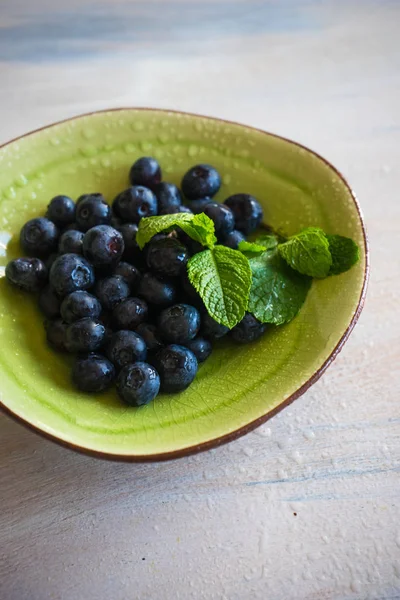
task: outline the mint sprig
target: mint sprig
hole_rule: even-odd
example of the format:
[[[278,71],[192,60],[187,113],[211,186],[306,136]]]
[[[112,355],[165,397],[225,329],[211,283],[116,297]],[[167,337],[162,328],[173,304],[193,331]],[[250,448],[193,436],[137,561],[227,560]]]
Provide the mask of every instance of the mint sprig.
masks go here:
[[[284,238],[274,233],[258,237],[254,242],[241,241],[237,250],[216,244],[214,222],[203,213],[195,215],[179,213],[175,214],[145,218],[140,221],[136,240],[141,249],[158,233],[179,228],[206,249],[191,257],[187,265],[189,280],[199,294],[210,316],[219,323],[231,328],[241,321],[247,309],[261,322],[281,325],[290,321],[296,316],[304,302],[311,285],[312,277],[321,278],[346,271],[359,260],[359,248],[353,240],[339,235],[328,235],[320,228],[310,227],[289,238]]]

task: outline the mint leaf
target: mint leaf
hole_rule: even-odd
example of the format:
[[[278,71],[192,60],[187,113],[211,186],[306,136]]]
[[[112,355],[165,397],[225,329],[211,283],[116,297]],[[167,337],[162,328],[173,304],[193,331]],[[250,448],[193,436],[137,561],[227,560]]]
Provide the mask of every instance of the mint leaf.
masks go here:
[[[249,299],[248,310],[261,322],[279,325],[286,323],[293,319],[299,311],[305,300],[311,284],[311,279],[298,273],[289,267],[277,251],[268,251],[260,257],[249,260],[252,273],[252,282]]]
[[[213,248],[217,241],[215,234],[215,229],[213,221],[204,213],[200,213],[194,215],[192,220],[190,224],[190,230],[185,228],[185,232],[193,239],[197,241],[204,246],[211,248]]]
[[[238,245],[238,250],[244,254],[245,256],[250,257],[257,256],[264,253],[266,250],[265,246],[255,243],[256,242],[241,241]]]
[[[275,235],[265,235],[259,237],[255,240],[255,244],[259,245],[264,247],[264,249],[272,249],[276,247],[278,243],[278,241]]]
[[[301,273],[312,277],[323,278],[328,275],[332,264],[332,259],[329,247],[329,243],[325,234],[321,229],[310,227],[293,236],[286,242],[278,246],[279,253],[291,267]]]
[[[184,213],[178,213],[159,216],[149,217],[142,218],[139,223],[136,240],[141,250],[152,238],[156,234],[175,227],[179,227],[193,239],[201,244],[212,248],[216,242],[214,223],[210,218],[203,213],[195,215]]]
[[[338,275],[348,270],[357,263],[360,257],[359,246],[350,238],[337,235],[326,235],[329,244],[329,248],[332,258],[332,264],[329,273],[331,275]]]
[[[246,310],[248,297],[251,284],[251,272],[249,262],[239,251],[223,246],[217,245],[212,249],[205,250],[192,256],[188,263],[188,272],[189,280],[201,297],[211,317],[219,323],[232,329],[243,317]]]

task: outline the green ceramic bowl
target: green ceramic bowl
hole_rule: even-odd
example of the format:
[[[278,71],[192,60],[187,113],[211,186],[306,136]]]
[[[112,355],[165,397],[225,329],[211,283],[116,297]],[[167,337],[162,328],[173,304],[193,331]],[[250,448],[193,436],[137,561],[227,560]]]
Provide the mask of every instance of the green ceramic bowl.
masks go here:
[[[0,149],[0,320],[0,400],[5,411],[47,437],[72,448],[108,458],[137,461],[173,458],[213,447],[238,437],[261,424],[308,389],[320,376],[342,348],[361,312],[366,289],[368,266],[366,235],[358,204],[346,181],[329,163],[308,149],[288,140],[238,124],[189,114],[145,109],[123,109],[90,114],[56,124],[8,143]],[[70,384],[68,358],[55,354],[45,344],[41,317],[31,297],[8,286],[4,276],[4,267],[9,260],[20,255],[17,236],[24,221],[44,213],[49,199],[59,193],[76,197],[85,192],[102,191],[110,202],[116,193],[127,186],[127,176],[131,163],[141,155],[153,155],[160,161],[166,180],[179,183],[183,173],[196,162],[212,163],[223,174],[223,185],[216,199],[222,200],[232,193],[247,192],[256,196],[265,208],[265,222],[293,233],[306,226],[320,226],[328,232],[353,237],[361,247],[361,262],[347,273],[315,282],[299,315],[289,325],[273,328],[258,342],[244,347],[223,343],[200,369],[195,381],[187,391],[176,395],[163,395],[147,406],[136,409],[123,407],[113,390],[104,395],[92,396],[80,394]]]

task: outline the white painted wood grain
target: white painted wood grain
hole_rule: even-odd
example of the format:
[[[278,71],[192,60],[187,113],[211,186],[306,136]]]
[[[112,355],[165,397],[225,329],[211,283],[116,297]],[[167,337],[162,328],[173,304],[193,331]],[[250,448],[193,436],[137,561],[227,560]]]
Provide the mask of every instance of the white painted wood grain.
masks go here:
[[[359,196],[366,217],[371,245],[371,282],[365,310],[348,344],[323,379],[298,401],[261,429],[238,441],[209,453],[165,464],[131,465],[109,463],[74,454],[48,443],[3,416],[0,421],[0,600],[212,600],[343,600],[387,600],[400,598],[400,352],[399,348],[400,246],[399,158],[400,136],[400,80],[399,3],[394,1],[267,1],[147,2],[70,0],[66,2],[4,0],[0,5],[1,142],[49,122],[99,108],[124,105],[172,107],[238,120],[292,137],[325,155],[347,175]]]

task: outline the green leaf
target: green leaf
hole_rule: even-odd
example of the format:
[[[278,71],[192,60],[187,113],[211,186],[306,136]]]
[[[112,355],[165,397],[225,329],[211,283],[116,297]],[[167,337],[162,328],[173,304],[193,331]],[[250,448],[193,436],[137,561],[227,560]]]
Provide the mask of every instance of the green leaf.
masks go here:
[[[140,219],[136,240],[141,250],[157,233],[179,227],[189,235],[193,239],[201,244],[212,248],[216,242],[214,223],[208,216],[203,213],[195,215],[184,213],[179,213],[150,217]]]
[[[332,258],[330,253],[328,240],[324,232],[320,229],[310,227],[293,236],[286,242],[278,246],[279,253],[291,267],[301,273],[312,277],[323,278],[328,275],[332,264]]]
[[[269,251],[260,257],[249,260],[252,272],[252,284],[249,297],[248,310],[261,322],[279,325],[289,322],[296,316],[304,302],[311,284],[311,279],[292,270],[276,251]]]
[[[348,270],[358,262],[360,257],[360,253],[358,245],[350,238],[337,235],[326,235],[329,244],[329,248],[332,258],[332,264],[329,273],[331,275],[338,275]]]
[[[255,240],[255,244],[259,245],[264,247],[264,249],[272,249],[276,247],[278,243],[277,237],[274,235],[265,235],[259,237]]]
[[[266,250],[265,246],[255,243],[256,242],[241,241],[238,246],[238,250],[244,254],[246,256],[250,257],[257,256],[263,254]]]
[[[188,262],[188,273],[190,281],[201,297],[211,317],[219,323],[232,328],[242,319],[245,313],[251,284],[251,272],[249,262],[239,251],[217,244],[212,250],[209,249],[194,255]]]

